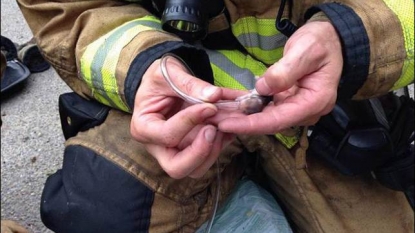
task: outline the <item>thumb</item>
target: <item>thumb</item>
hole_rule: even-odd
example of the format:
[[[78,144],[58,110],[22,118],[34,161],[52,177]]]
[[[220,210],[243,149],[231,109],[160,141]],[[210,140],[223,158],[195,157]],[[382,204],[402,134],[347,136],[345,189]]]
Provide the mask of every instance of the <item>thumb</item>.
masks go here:
[[[176,90],[176,92],[182,96],[190,98],[194,97],[203,101],[208,102],[215,102],[220,99],[222,92],[220,88],[213,85],[198,78],[196,78],[184,62],[180,58],[173,56],[165,56],[162,61],[161,64],[164,68],[163,75],[166,80],[172,88]]]
[[[324,51],[312,40],[310,40],[305,36],[301,34],[292,37],[285,47],[284,56],[276,63],[269,67],[256,84],[256,90],[262,95],[272,95],[286,90],[292,87],[298,80],[314,71],[318,70],[321,66],[325,56]]]

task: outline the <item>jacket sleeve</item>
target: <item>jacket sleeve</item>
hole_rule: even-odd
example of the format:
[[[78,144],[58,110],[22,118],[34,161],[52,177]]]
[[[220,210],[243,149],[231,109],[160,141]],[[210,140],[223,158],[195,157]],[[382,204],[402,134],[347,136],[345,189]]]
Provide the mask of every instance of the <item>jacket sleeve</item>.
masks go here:
[[[160,20],[147,10],[151,10],[151,1],[135,1],[138,3],[118,1],[72,1],[18,0],[19,6],[34,35],[43,55],[51,64],[63,80],[76,92],[86,98],[93,98],[106,105],[128,112],[133,110],[135,95],[143,75],[151,63],[167,52],[175,53],[184,59],[196,76],[213,83],[213,76],[207,55],[204,51],[185,43],[178,38],[161,30]]]
[[[323,12],[335,27],[340,37],[343,49],[344,64],[339,89],[339,98],[363,99],[377,96],[413,83],[414,79],[414,0],[371,0],[359,1],[355,0],[325,1],[314,0],[309,6],[294,5],[293,10],[302,15],[306,15],[304,19],[297,18],[298,23],[308,19],[318,12]]]

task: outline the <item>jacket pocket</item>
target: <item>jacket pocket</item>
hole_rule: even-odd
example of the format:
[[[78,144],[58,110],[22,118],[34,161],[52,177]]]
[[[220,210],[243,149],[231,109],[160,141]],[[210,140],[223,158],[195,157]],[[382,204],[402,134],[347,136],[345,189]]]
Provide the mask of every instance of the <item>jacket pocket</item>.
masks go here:
[[[59,100],[59,110],[61,125],[63,132],[64,136],[66,140],[74,136],[81,131],[85,131],[93,127],[100,125],[106,118],[110,109],[110,107],[104,105],[96,101],[92,100],[87,100],[83,98],[74,92],[71,92],[60,95]]]

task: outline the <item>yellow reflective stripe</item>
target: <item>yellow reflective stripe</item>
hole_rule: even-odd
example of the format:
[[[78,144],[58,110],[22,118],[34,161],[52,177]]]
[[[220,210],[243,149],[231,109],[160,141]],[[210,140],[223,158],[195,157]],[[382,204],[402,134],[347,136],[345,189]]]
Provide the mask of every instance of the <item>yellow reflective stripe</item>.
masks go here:
[[[220,53],[224,55],[227,59],[235,65],[242,69],[247,69],[251,71],[255,76],[259,76],[263,74],[266,71],[267,67],[261,62],[253,58],[249,55],[246,55],[239,51],[235,51],[221,50]]]
[[[269,65],[270,65],[276,62],[282,57],[283,53],[283,47],[286,41],[286,37],[276,30],[275,25],[275,19],[260,19],[253,17],[246,17],[238,20],[232,25],[232,29],[233,33],[241,44],[245,47],[249,54],[253,55],[257,59]]]
[[[275,136],[284,146],[290,149],[298,142],[298,137],[296,136],[285,136],[279,133],[278,132]]]
[[[253,17],[245,17],[237,20],[232,26],[232,30],[234,35],[238,37],[242,34],[245,34],[249,32],[254,32],[261,36],[271,36],[275,35],[279,33],[275,27],[275,19],[260,19]]]
[[[397,82],[394,85],[392,89],[395,90],[405,86],[413,82],[414,80],[414,1],[412,0],[403,1],[389,0],[383,0],[386,4],[397,16],[401,24],[401,27],[403,31],[406,53],[406,59],[405,59],[401,76]]]
[[[108,101],[107,98],[104,97],[105,93],[104,91],[99,89],[95,89],[95,91],[93,88],[93,94],[92,94],[95,99],[99,102],[105,104],[103,105],[112,106],[113,104]]]
[[[112,47],[108,53],[107,52],[106,58],[102,67],[101,71],[102,75],[102,79],[103,85],[105,92],[115,105],[120,109],[125,111],[129,111],[129,108],[124,102],[119,94],[117,82],[115,75],[118,60],[119,60],[120,53],[124,46],[128,44],[138,33],[144,31],[151,30],[151,28],[139,25],[129,29],[125,32],[123,34]]]
[[[115,29],[105,35],[89,45],[86,49],[80,60],[81,70],[81,75],[91,89],[92,90],[92,94],[98,101],[110,106],[116,107],[125,111],[129,111],[128,107],[124,102],[119,94],[117,83],[115,76],[116,65],[118,61],[120,53],[123,47],[129,43],[139,32],[149,30],[162,28],[160,26],[160,20],[152,16],[147,16],[142,18],[127,22]]]
[[[133,21],[145,22],[146,21],[157,22],[155,23],[161,24],[161,20],[158,18],[154,16],[150,15],[146,16],[145,16],[141,18],[134,20]]]
[[[414,69],[414,61],[413,59],[411,60],[406,59],[403,66],[402,73],[402,74],[400,78],[394,85],[392,89],[392,90],[396,90],[400,88],[404,87],[414,82],[414,74],[415,76]]]
[[[264,50],[260,48],[256,47],[245,47],[248,52],[249,53],[256,57],[259,60],[263,62],[268,65],[271,65],[275,63],[280,59],[282,58],[284,49],[283,47],[272,50]]]

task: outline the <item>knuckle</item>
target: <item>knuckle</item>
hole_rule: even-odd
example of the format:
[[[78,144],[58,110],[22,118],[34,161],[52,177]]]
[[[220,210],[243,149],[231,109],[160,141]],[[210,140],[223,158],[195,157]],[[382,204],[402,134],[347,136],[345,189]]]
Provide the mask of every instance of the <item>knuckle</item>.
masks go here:
[[[146,130],[141,127],[140,125],[131,123],[130,126],[130,134],[132,138],[136,141],[144,144],[145,143],[150,143],[151,141],[147,134],[146,135]]]
[[[167,147],[175,147],[177,146],[179,142],[177,141],[179,141],[176,136],[173,132],[165,132],[162,138],[162,143]]]
[[[289,69],[291,69],[291,65],[289,66],[286,67],[288,68],[281,70],[281,74],[280,74],[282,78],[279,80],[280,84],[280,86],[284,87],[284,89],[288,88],[290,85],[289,79],[290,77],[290,73]],[[276,81],[275,83],[277,83]]]
[[[199,124],[199,122],[196,116],[191,116],[187,117],[183,119],[186,123],[186,125],[193,126],[195,126]]]
[[[148,67],[147,72],[153,73],[153,74],[161,77],[162,75],[162,73],[160,67],[160,60],[157,60],[155,61]]]
[[[143,142],[144,140],[144,139],[137,128],[133,126],[131,126],[130,129],[130,133],[132,137],[136,140],[140,142]]]
[[[163,77],[163,73],[162,73],[161,69],[152,69],[153,75],[157,77]],[[149,69],[150,71],[150,68]]]
[[[333,109],[336,103],[336,99],[335,97],[331,99],[328,99],[328,101],[324,106],[323,104],[322,114],[325,115],[331,112]]]
[[[271,75],[267,80],[266,78],[267,84],[271,89],[280,88],[287,89],[285,88],[289,86],[288,78],[289,79],[290,72],[289,71],[291,68],[292,64],[289,62],[285,62],[284,64],[280,65],[278,69],[274,69],[271,71]]]
[[[186,93],[193,94],[192,91],[194,91],[195,85],[196,87],[196,82],[194,78],[183,78],[180,83],[182,87],[185,92]]]
[[[311,52],[309,53],[313,54],[316,60],[320,60],[324,58],[325,57],[327,53],[327,49],[326,48],[322,43],[316,42],[315,42],[313,46],[309,49],[311,49]]]
[[[186,175],[182,170],[170,165],[171,166],[162,166],[163,169],[171,178],[176,179],[181,179],[185,177]]]

